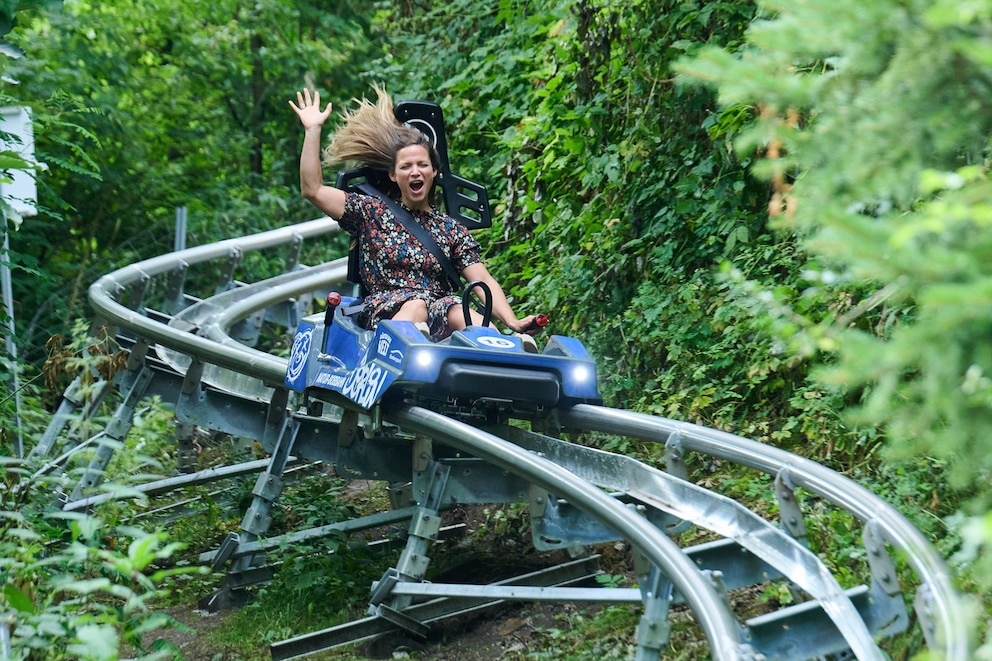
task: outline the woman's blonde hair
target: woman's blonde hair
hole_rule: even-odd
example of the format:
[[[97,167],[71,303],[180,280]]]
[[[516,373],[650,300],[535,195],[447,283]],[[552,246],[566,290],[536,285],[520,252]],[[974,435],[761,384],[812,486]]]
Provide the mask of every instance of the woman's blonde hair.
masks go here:
[[[355,162],[363,166],[387,172],[393,172],[397,152],[407,146],[422,145],[427,149],[435,169],[439,169],[439,160],[436,152],[428,137],[418,130],[400,123],[395,117],[393,100],[381,86],[374,85],[379,100],[375,104],[364,98],[357,101],[358,107],[343,114],[343,124],[336,132],[323,152],[324,165],[328,165],[349,162]]]

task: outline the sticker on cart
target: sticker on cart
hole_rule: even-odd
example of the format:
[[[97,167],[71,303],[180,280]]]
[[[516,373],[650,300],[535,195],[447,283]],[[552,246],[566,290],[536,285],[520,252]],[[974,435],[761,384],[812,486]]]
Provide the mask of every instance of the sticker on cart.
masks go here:
[[[373,363],[366,363],[350,374],[342,387],[341,392],[364,408],[370,408],[373,403],[377,401],[382,392],[391,380],[387,378],[390,373]]]
[[[293,384],[299,379],[305,369],[312,342],[314,327],[309,327],[305,331],[297,333],[295,337],[287,370],[287,383]]]
[[[492,348],[499,349],[508,349],[513,348],[516,346],[513,340],[504,337],[486,336],[482,336],[475,339],[478,343],[478,344]]]
[[[384,357],[388,355],[393,337],[386,333],[382,333],[379,338],[377,347],[378,355]]]
[[[394,365],[401,366],[403,362],[405,353],[402,348],[391,348],[394,337],[384,332],[380,336],[377,343],[377,353],[379,357],[387,360]]]

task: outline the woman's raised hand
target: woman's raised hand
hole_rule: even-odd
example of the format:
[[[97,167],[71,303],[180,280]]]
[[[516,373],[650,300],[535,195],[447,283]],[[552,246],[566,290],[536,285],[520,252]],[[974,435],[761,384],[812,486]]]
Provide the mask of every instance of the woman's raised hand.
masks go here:
[[[302,92],[297,92],[297,102],[289,101],[290,105],[298,116],[305,129],[322,126],[330,115],[332,107],[330,101],[324,110],[320,110],[320,95],[318,91],[313,91],[312,97],[309,90],[305,88]]]

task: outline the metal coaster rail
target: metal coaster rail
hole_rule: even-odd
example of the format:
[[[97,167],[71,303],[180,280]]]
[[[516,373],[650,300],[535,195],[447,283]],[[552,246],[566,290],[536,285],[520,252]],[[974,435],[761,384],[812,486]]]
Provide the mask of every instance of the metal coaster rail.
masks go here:
[[[410,483],[412,495],[404,507],[343,525],[353,531],[395,520],[410,520],[410,533],[396,566],[372,587],[370,618],[272,645],[273,659],[295,658],[397,629],[423,637],[437,619],[506,599],[638,601],[644,609],[636,640],[638,659],[656,659],[667,641],[669,605],[686,603],[705,634],[713,659],[807,658],[846,653],[865,660],[886,658],[875,640],[895,634],[910,625],[889,547],[903,558],[915,577],[917,621],[930,652],[950,661],[968,660],[971,642],[950,573],[937,551],[902,515],[874,494],[815,462],[734,435],[683,422],[583,403],[552,412],[540,427],[548,435],[489,420],[456,419],[413,405],[393,405],[361,415],[331,407],[306,411],[282,383],[288,360],[252,346],[265,324],[291,330],[319,292],[345,283],[346,259],[307,268],[298,264],[303,242],[338,230],[335,221],[324,219],[168,254],[120,269],[97,280],[88,293],[98,321],[116,329],[130,353],[126,370],[95,393],[101,400],[113,386],[123,398],[106,429],[87,439],[73,439],[67,426],[74,415],[92,416],[99,402],[77,397],[78,383],[71,386],[34,454],[45,456],[60,448],[54,467],[82,448],[98,448],[76,490],[61,499],[66,509],[84,509],[108,498],[92,496],[113,453],[111,442],[127,435],[138,399],[153,393],[176,405],[177,438],[181,446],[193,425],[258,440],[270,454],[269,461],[170,478],[148,488],[152,494],[233,474],[260,473],[241,530],[200,560],[229,571],[231,592],[271,576],[258,565],[276,542],[267,536],[268,514],[278,497],[286,467],[299,460],[333,462],[342,474]],[[639,588],[624,590],[573,587],[588,574],[586,564],[569,573],[526,576],[483,587],[425,584],[429,551],[438,538],[442,512],[453,503],[522,502],[529,503],[536,548],[582,548],[605,540],[624,540],[634,550]],[[846,511],[861,523],[869,571],[868,585],[843,589],[821,559],[808,548],[797,488]],[[690,452],[714,457],[772,475],[781,521],[770,522],[731,499],[685,480],[684,454]],[[665,444],[666,472],[622,456],[560,441],[560,432],[595,431]],[[748,619],[736,615],[727,594],[736,588],[783,579],[806,603]],[[246,253],[287,250],[281,275],[248,284],[234,277]],[[710,531],[717,540],[685,549],[674,538],[691,526]],[[185,292],[191,270],[208,267],[208,294],[198,298]]]

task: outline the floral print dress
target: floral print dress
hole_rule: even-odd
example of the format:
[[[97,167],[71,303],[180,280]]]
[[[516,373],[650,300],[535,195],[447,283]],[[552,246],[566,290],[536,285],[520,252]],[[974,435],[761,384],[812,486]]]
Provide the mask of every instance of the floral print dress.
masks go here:
[[[380,320],[392,317],[406,301],[417,299],[425,301],[428,309],[428,324],[433,340],[446,336],[447,313],[451,305],[461,305],[461,297],[452,294],[444,269],[440,263],[394,215],[382,200],[369,196],[348,192],[346,196],[345,211],[339,222],[339,226],[358,240],[361,277],[367,291],[359,323],[367,328],[373,328]],[[464,226],[434,207],[427,211],[412,210],[404,207],[416,221],[423,225],[458,272],[475,263],[481,262],[480,247]]]

